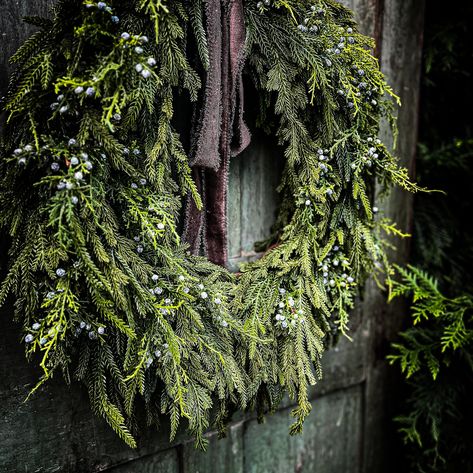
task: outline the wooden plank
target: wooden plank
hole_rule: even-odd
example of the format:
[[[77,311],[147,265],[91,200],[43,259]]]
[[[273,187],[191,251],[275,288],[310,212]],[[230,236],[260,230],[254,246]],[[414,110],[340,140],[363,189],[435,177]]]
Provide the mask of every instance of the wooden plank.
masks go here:
[[[352,330],[350,334],[352,341],[342,336],[336,346],[326,351],[323,356],[322,363],[322,369],[323,377],[317,384],[309,388],[309,398],[311,401],[313,409],[317,410],[321,398],[335,391],[343,390],[364,383],[368,377],[367,369],[369,358],[371,354],[370,340],[371,334],[370,329],[372,325],[370,319],[366,317],[363,320],[361,310],[357,309],[352,315]],[[296,401],[285,397],[281,404],[281,408],[291,407],[295,405]]]
[[[227,211],[229,225],[228,226],[228,255],[230,260],[241,257],[241,183],[240,172],[242,165],[241,157],[235,157],[230,163]]]
[[[242,230],[241,239],[242,255],[254,253],[254,243],[268,237],[276,216],[279,200],[276,188],[279,184],[282,162],[281,149],[274,145],[274,139],[257,132],[253,137],[253,142],[249,149],[239,157],[242,161],[241,182],[241,199],[242,211],[241,224]]]
[[[137,460],[126,463],[110,470],[108,470],[114,473],[170,473],[179,471],[179,467],[178,450],[175,448],[160,452],[157,454],[143,457]]]
[[[230,261],[230,266],[234,268],[238,262],[250,260],[257,256],[254,250],[254,243],[268,237],[276,215],[279,199],[276,189],[279,183],[283,162],[281,156],[281,149],[276,146],[274,140],[253,129],[253,136],[251,146],[240,155],[234,158],[234,162],[231,166],[229,213],[229,219],[230,231],[229,235]],[[237,190],[240,196],[238,212],[236,207],[238,201]],[[231,182],[233,178],[238,178],[238,184]],[[239,172],[235,171],[239,166]]]
[[[245,473],[243,461],[244,457],[243,440],[244,422],[239,422],[229,427],[226,439],[218,439],[215,433],[208,436],[209,440],[209,445],[206,453],[195,449],[192,443],[188,443],[183,446],[183,459],[181,473]]]
[[[281,411],[269,418],[263,426],[254,421],[248,422],[244,438],[245,460],[245,473],[338,473],[345,472],[353,473],[358,471],[361,441],[362,413],[362,388],[358,386],[333,393],[320,399],[305,424],[303,433],[298,436],[288,436],[288,428],[291,422],[290,409]]]
[[[395,91],[399,94],[403,105],[398,112],[399,139],[396,154],[400,157],[402,164],[409,169],[411,176],[414,174],[417,139],[419,96],[424,10],[425,4],[424,0],[395,0],[383,3],[381,55],[381,67]],[[367,368],[367,376],[365,402],[367,407],[364,422],[364,449],[363,472],[381,472],[389,462],[395,461],[390,435],[392,428],[392,401],[395,397],[396,375],[388,369],[385,358],[388,353],[389,343],[396,335],[401,327],[406,311],[401,303],[387,305],[385,298],[371,281],[367,288],[363,311],[371,316],[372,322],[369,361]],[[410,231],[412,224],[412,210],[413,196],[404,191],[395,189],[386,202],[377,204],[385,214],[393,218],[403,231]],[[405,263],[409,255],[409,239],[402,241],[396,239],[396,251],[391,252],[391,259],[399,264]],[[386,126],[382,134],[387,143],[391,136]]]
[[[42,388],[28,401],[24,402],[29,392],[39,378],[39,372],[31,365],[27,364],[19,340],[19,328],[9,321],[10,314],[3,311],[0,315],[2,322],[2,334],[9,343],[0,343],[0,435],[0,472],[34,472],[81,471],[94,472],[168,447],[164,432],[160,435],[151,433],[140,439],[141,448],[137,450],[128,449],[104,421],[91,414],[88,397],[81,385],[74,383],[69,387],[64,382],[59,374]]]
[[[4,95],[8,81],[8,76],[11,69],[8,63],[10,57],[25,38],[31,33],[32,28],[28,25],[22,21],[22,17],[35,15],[46,16],[50,7],[55,2],[52,0],[18,1],[8,0],[0,0],[0,45],[0,97]]]
[[[361,309],[357,308],[351,315],[351,330],[349,334],[352,339],[352,341],[342,336],[336,346],[327,351],[323,356],[322,362],[323,378],[317,385],[312,388],[313,396],[318,397],[331,392],[359,384],[365,381],[366,377],[366,369],[368,353],[367,341],[370,336],[370,321],[368,317],[362,317]]]
[[[355,18],[358,23],[360,30],[362,33],[374,38],[376,41],[376,52],[379,56],[381,44],[382,22],[383,4],[383,0],[352,0],[350,7],[355,13]]]

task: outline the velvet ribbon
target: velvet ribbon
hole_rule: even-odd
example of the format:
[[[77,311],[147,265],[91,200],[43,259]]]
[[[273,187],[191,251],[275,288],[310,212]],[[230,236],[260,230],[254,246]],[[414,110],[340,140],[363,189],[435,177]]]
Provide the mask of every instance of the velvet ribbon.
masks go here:
[[[191,251],[196,254],[205,254],[213,263],[225,265],[228,258],[227,231],[227,199],[229,166],[230,158],[236,156],[250,144],[250,132],[243,120],[244,102],[242,72],[245,59],[245,26],[242,0],[205,0],[206,10],[206,23],[209,53],[209,67],[207,73],[205,90],[201,108],[193,135],[193,143],[190,162],[193,172],[193,176],[203,201],[203,209],[199,210],[191,197],[187,199],[183,238],[190,246]]]

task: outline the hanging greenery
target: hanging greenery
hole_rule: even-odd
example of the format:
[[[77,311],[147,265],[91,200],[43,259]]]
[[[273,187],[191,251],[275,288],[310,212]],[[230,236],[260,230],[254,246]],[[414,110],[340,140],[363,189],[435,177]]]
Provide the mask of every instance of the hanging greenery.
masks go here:
[[[2,304],[11,296],[15,317],[22,324],[27,356],[38,362],[44,373],[33,392],[59,370],[68,382],[75,377],[87,386],[93,411],[102,416],[129,446],[136,446],[136,405],[144,403],[149,424],[158,425],[160,416],[170,417],[171,439],[184,417],[198,447],[206,447],[202,434],[211,424],[223,428],[234,409],[255,409],[261,415],[275,410],[285,393],[297,401],[291,433],[299,432],[310,409],[307,389],[321,377],[320,358],[332,335],[348,332],[348,312],[365,278],[379,270],[389,274],[384,234],[401,232],[371,204],[376,184],[383,194],[394,184],[413,192],[417,188],[377,136],[381,117],[393,122],[393,95],[372,55],[373,42],[358,32],[350,11],[333,0],[270,0],[245,2],[245,82],[256,90],[259,101],[259,124],[283,149],[285,167],[279,189],[282,199],[278,220],[264,256],[235,275],[199,256],[191,255],[177,232],[184,197],[190,195],[197,208],[202,208],[201,196],[191,173],[186,117],[190,110],[199,110],[211,54],[206,23],[206,1],[116,0],[108,2],[59,0],[50,19],[27,18],[38,29],[11,58],[15,66],[5,107],[8,117],[1,149],[0,224],[9,235],[8,264],[0,293]]]

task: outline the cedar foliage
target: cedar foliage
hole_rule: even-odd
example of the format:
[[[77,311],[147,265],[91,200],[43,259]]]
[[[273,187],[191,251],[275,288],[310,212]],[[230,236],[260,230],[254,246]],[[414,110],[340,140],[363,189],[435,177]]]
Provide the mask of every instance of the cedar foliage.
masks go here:
[[[392,353],[388,358],[392,364],[397,364],[406,377],[408,383],[407,398],[402,413],[395,418],[407,448],[408,460],[412,471],[425,472],[446,472],[455,471],[459,468],[469,473],[472,467],[470,448],[472,439],[468,423],[472,416],[469,401],[473,387],[472,379],[473,365],[473,298],[466,294],[448,298],[440,291],[438,281],[421,269],[410,266],[406,269],[398,268],[399,280],[392,283],[391,297],[408,297],[411,301],[411,322],[409,328],[400,333],[400,340],[392,344]]]
[[[299,433],[310,410],[309,389],[321,375],[320,358],[332,335],[348,332],[348,312],[364,279],[377,270],[391,272],[385,253],[384,232],[400,233],[386,217],[374,215],[371,200],[376,180],[386,192],[393,185],[418,190],[384,144],[376,138],[382,116],[393,122],[392,93],[370,52],[374,42],[358,33],[351,13],[333,0],[245,2],[247,77],[259,93],[260,126],[273,135],[284,149],[285,168],[280,186],[283,202],[270,249],[259,261],[247,265],[238,276],[188,253],[177,232],[182,198],[190,193],[199,207],[201,203],[188,163],[187,139],[176,130],[177,108],[199,106],[208,58],[203,1],[121,0],[110,2],[59,0],[50,19],[28,19],[41,29],[27,40],[11,60],[17,67],[12,77],[5,109],[9,117],[2,142],[0,224],[9,237],[8,268],[0,290],[0,303],[12,296],[15,318],[22,323],[28,357],[38,362],[44,373],[34,391],[60,369],[68,382],[73,376],[86,385],[93,410],[104,418],[129,446],[136,446],[137,404],[144,403],[149,423],[157,425],[161,416],[169,416],[172,439],[184,417],[198,447],[206,448],[203,433],[212,424],[223,426],[235,408],[256,409],[260,415],[275,410],[285,393],[297,401],[291,433]]]
[[[431,188],[442,189],[443,193],[417,194],[414,204],[415,217],[414,224],[412,266],[401,270],[394,294],[408,299],[412,316],[407,321],[405,329],[391,351],[391,361],[407,376],[402,388],[396,421],[404,444],[403,450],[405,465],[401,470],[424,473],[472,472],[473,465],[471,424],[473,420],[471,401],[473,390],[473,320],[472,311],[473,279],[470,269],[473,263],[472,223],[470,218],[464,218],[472,213],[471,182],[473,175],[473,140],[470,116],[473,96],[470,85],[473,68],[473,57],[470,50],[463,45],[471,37],[470,26],[473,16],[473,7],[469,1],[458,2],[454,11],[446,10],[441,1],[433,1],[426,4],[424,63],[424,73],[421,90],[420,133],[417,173],[421,185]],[[452,103],[457,105],[454,114],[449,113]]]

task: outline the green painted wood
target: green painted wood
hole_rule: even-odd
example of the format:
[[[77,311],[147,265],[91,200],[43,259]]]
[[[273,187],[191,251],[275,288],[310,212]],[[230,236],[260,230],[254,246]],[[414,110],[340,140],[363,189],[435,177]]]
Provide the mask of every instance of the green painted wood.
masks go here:
[[[134,450],[127,447],[111,430],[106,423],[91,412],[87,395],[81,385],[77,383],[67,386],[59,375],[43,387],[28,401],[24,402],[29,392],[39,378],[40,372],[26,362],[19,339],[19,330],[10,320],[10,314],[2,310],[0,317],[2,321],[2,336],[11,343],[0,343],[0,472],[5,473],[38,471],[42,473],[65,472],[95,472],[148,455],[153,454],[170,447],[167,438],[168,429],[164,424],[161,433],[150,431],[139,439],[140,449]],[[181,432],[174,445],[188,438]]]
[[[290,424],[290,410],[285,410],[272,417],[268,418],[265,424],[261,425],[254,421],[249,422],[246,428],[244,440],[245,464],[244,473],[355,473],[359,471],[361,445],[363,399],[362,386],[358,386],[334,392],[320,399],[315,403],[313,411],[306,422],[303,434],[299,436],[288,436],[288,428]]]
[[[241,257],[241,249],[242,245],[241,238],[241,177],[242,160],[241,157],[236,157],[230,162],[229,181],[227,211],[229,225],[228,230],[228,256],[231,262]]]
[[[242,154],[232,159],[230,167],[230,179],[228,205],[229,225],[229,264],[231,268],[237,269],[237,265],[241,262],[254,259],[259,256],[254,250],[254,243],[266,239],[269,235],[276,215],[279,199],[276,189],[279,183],[283,163],[280,149],[276,146],[274,138],[270,138],[254,129],[251,145]]]
[[[110,470],[112,473],[169,473],[178,471],[179,465],[178,450],[175,448],[160,452],[157,454],[143,457],[138,460],[124,464]]]
[[[244,473],[244,455],[245,453],[243,444],[244,422],[239,422],[229,427],[227,437],[223,439],[218,439],[215,433],[209,435],[209,445],[206,452],[196,451],[191,443],[188,443],[183,446],[183,459],[181,473]]]

